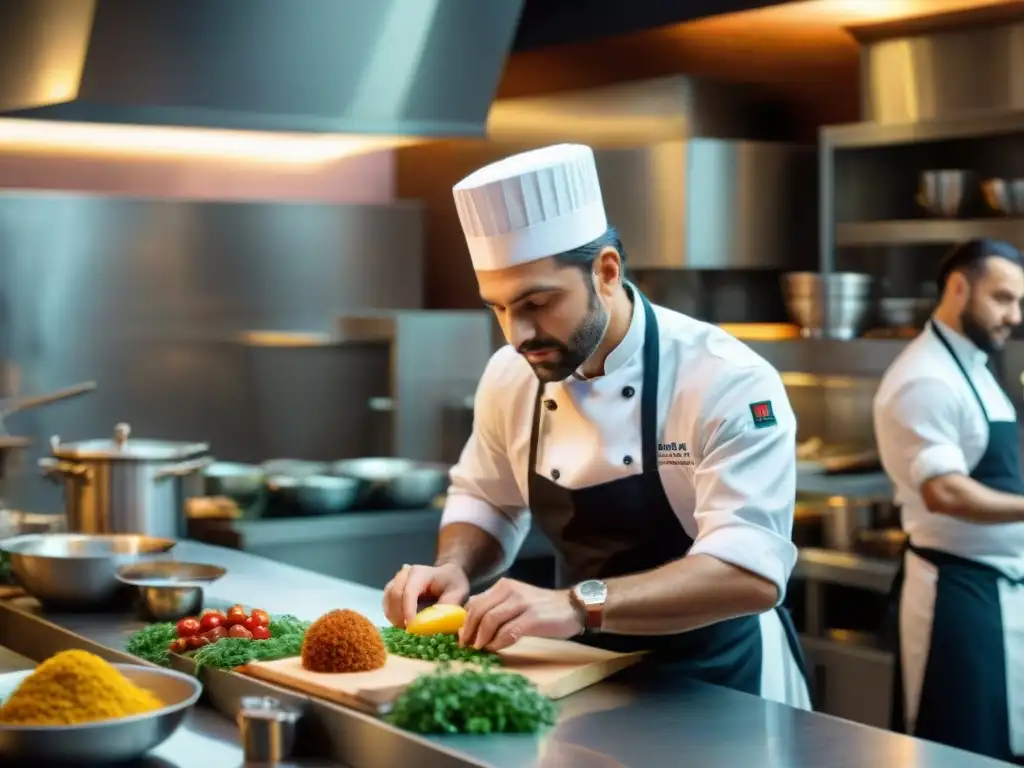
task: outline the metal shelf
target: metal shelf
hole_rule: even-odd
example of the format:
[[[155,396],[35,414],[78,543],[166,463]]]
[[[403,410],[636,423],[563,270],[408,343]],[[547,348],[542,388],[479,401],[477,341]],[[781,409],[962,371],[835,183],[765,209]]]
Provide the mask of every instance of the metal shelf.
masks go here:
[[[881,124],[868,122],[826,127],[821,129],[820,136],[823,144],[838,150],[892,146],[1020,133],[1024,133],[1024,112],[995,110],[976,112],[964,117],[903,124]]]
[[[835,245],[841,247],[883,245],[904,245],[950,244],[963,240],[978,237],[1015,241],[1024,233],[1024,218],[1008,218],[1002,219],[898,220],[869,222],[839,223],[835,224]]]

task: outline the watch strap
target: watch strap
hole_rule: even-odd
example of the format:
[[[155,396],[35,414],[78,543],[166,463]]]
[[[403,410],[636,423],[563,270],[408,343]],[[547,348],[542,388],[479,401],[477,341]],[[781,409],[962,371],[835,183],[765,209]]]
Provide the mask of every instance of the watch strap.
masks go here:
[[[580,613],[580,618],[585,632],[598,632],[602,629],[603,623],[603,615],[604,603],[592,603],[588,605],[577,593],[575,588],[570,591],[571,601],[576,608]]]

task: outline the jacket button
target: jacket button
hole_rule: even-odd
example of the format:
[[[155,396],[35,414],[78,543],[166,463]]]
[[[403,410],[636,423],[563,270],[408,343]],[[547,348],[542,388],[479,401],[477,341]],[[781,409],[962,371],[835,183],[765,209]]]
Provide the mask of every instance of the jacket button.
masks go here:
[[[631,456],[627,455],[623,457],[623,463],[628,466],[632,464],[633,463],[633,459]]]
[[[558,406],[556,401],[552,399],[548,399],[543,402],[547,410],[552,411],[556,410]]]
[[[553,469],[551,472],[551,476],[554,480],[558,480],[560,476],[560,471],[557,469]]]
[[[631,386],[625,386],[621,391],[622,396],[627,399],[633,397],[635,393],[635,389]]]

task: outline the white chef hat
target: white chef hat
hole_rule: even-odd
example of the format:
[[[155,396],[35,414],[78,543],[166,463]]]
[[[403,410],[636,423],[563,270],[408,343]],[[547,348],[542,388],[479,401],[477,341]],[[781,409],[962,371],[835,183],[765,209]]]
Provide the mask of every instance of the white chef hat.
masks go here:
[[[593,152],[589,146],[575,144],[560,144],[511,156],[476,170],[453,187],[456,206],[475,270],[481,271],[505,268],[555,255],[592,242],[607,231],[607,222]]]

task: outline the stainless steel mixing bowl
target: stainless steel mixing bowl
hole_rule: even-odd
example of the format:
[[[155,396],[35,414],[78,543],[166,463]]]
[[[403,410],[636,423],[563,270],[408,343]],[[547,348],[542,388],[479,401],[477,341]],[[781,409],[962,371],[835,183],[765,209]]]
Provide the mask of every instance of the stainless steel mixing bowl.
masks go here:
[[[174,561],[153,561],[136,563],[121,567],[117,575],[118,580],[135,588],[137,592],[137,607],[144,618],[155,622],[174,621],[185,617],[198,615],[202,611],[204,593],[202,585],[213,582],[225,575],[226,570],[218,566]]]
[[[894,328],[921,327],[925,324],[935,304],[934,300],[922,298],[907,298],[887,297],[879,300],[879,313],[886,326]]]
[[[10,553],[11,566],[15,579],[28,593],[43,603],[67,609],[82,610],[107,605],[128,589],[116,576],[122,566],[169,552],[177,543],[173,540],[136,535],[32,534],[0,540],[0,550]]]
[[[430,463],[398,458],[381,457],[353,459],[336,462],[331,469],[333,473],[342,476],[355,478],[366,485],[365,496],[367,506],[400,509],[426,507],[440,494],[446,490],[449,482],[449,466],[442,464]]]
[[[168,669],[120,664],[114,664],[116,668],[133,683],[151,692],[166,704],[164,708],[137,716],[70,726],[10,726],[0,724],[0,760],[56,761],[79,765],[137,760],[164,742],[178,729],[189,709],[196,703],[202,691],[201,683],[194,677]],[[4,701],[33,670],[26,670],[0,675],[0,701]]]
[[[265,471],[260,466],[247,464],[228,462],[215,462],[204,470],[205,489],[208,496],[226,496],[232,498],[247,498],[257,496],[265,492],[266,488]]]
[[[872,280],[870,275],[858,273],[829,273],[799,272],[784,275],[782,286],[787,310],[794,322],[800,325],[804,336],[846,339],[855,338],[864,328],[872,307]]]
[[[302,511],[312,514],[329,514],[344,511],[351,508],[359,497],[362,486],[359,480],[349,477],[326,475],[311,475],[297,480],[294,490],[298,504]]]

